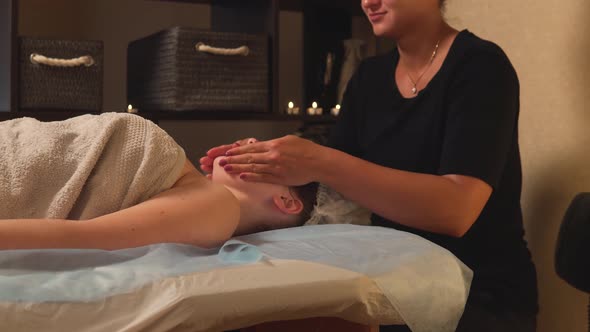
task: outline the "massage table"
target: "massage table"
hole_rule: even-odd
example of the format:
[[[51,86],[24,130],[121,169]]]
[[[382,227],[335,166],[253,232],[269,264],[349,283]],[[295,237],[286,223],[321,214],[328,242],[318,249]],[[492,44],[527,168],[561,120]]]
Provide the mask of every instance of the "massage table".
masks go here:
[[[415,332],[436,331],[454,331],[465,305],[472,276],[471,270],[445,249],[413,234],[380,227],[352,225],[315,225],[259,233],[234,238],[218,249],[205,249],[177,244],[161,244],[115,251],[91,250],[10,250],[0,252],[0,320],[3,330],[15,332],[22,331],[215,331],[238,330],[245,332],[284,331],[377,331],[377,325],[406,324]]]

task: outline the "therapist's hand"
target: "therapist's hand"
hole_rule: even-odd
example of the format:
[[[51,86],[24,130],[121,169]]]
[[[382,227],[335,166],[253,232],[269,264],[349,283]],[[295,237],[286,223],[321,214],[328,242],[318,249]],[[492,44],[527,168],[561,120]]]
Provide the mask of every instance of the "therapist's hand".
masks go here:
[[[200,167],[202,171],[209,175],[213,170],[213,162],[217,157],[225,155],[227,151],[233,148],[257,142],[257,139],[253,138],[246,138],[237,141],[231,144],[222,145],[214,147],[207,151],[206,155],[200,158]]]
[[[226,157],[219,161],[227,173],[240,174],[240,178],[246,181],[274,183],[289,186],[303,185],[318,180],[316,171],[323,147],[309,140],[290,135],[276,139],[254,143],[232,148],[226,151]]]

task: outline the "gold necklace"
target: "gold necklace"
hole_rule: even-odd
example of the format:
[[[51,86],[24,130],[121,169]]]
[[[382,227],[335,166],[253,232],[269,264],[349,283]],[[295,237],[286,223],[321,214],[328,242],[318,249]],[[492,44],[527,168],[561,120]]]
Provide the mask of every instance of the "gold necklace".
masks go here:
[[[407,73],[408,78],[409,78],[412,84],[412,88],[411,90],[414,95],[417,95],[418,92],[417,85],[422,77],[426,73],[433,62],[434,59],[437,53],[437,51],[439,47],[440,39],[436,44],[433,52],[427,66],[419,77],[415,80],[411,77],[409,71]]]

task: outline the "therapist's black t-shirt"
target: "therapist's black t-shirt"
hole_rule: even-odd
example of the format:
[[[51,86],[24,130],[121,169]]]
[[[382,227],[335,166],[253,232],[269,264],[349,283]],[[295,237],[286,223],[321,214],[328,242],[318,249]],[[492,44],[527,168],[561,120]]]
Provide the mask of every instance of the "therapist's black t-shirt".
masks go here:
[[[522,175],[518,140],[519,84],[516,73],[504,52],[496,45],[464,30],[456,38],[440,70],[424,89],[414,98],[406,99],[400,94],[394,79],[394,73],[399,57],[397,50],[364,61],[350,81],[343,102],[339,120],[332,130],[328,145],[376,164],[407,171],[439,175],[458,174],[479,178],[493,187],[493,193],[478,219],[463,237],[457,238],[427,232],[404,226],[376,215],[372,217],[373,224],[415,233],[448,249],[475,272],[469,300],[496,311],[508,310],[534,314],[538,310],[536,276],[530,253],[525,242],[520,201]]]

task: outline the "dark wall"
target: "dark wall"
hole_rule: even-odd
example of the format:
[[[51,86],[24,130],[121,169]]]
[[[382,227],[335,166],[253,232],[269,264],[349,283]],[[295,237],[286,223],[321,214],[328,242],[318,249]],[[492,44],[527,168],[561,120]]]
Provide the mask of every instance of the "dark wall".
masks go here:
[[[11,110],[13,88],[11,85],[11,78],[13,74],[12,58],[14,52],[13,47],[12,32],[15,27],[13,19],[14,6],[16,6],[15,1],[11,0],[0,0],[0,111],[7,111]]]

